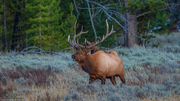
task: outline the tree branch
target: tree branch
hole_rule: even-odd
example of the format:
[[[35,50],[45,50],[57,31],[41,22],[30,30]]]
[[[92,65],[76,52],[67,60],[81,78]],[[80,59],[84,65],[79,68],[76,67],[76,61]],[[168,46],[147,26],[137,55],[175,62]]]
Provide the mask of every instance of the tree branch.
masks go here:
[[[95,37],[95,41],[97,39],[97,35],[96,31],[92,17],[91,10],[90,9],[89,0],[86,0],[86,1],[88,8],[89,15],[91,23]]]
[[[148,14],[153,13],[153,11],[148,11],[137,15],[136,17],[138,18],[144,16]],[[158,11],[163,11],[169,8],[166,8],[168,7],[161,9]]]
[[[76,12],[77,12],[77,18],[78,18],[80,14],[76,4],[76,0],[73,0]]]
[[[88,1],[90,2],[100,7],[101,7],[101,8],[103,11],[107,16],[108,17],[114,21],[126,32],[127,32],[127,30],[118,20],[108,13],[108,8],[106,6],[102,5],[101,4],[94,1]],[[125,20],[127,19],[122,19],[122,18],[120,19]]]

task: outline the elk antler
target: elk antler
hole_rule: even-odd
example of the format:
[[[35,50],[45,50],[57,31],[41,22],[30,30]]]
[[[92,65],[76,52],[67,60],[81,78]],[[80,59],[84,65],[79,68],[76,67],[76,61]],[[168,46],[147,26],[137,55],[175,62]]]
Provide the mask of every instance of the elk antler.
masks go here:
[[[106,35],[104,36],[103,37],[101,40],[89,45],[90,46],[86,46],[86,48],[90,48],[95,46],[99,44],[105,40],[107,38],[114,33],[115,33],[114,28],[113,30],[113,25],[110,32],[109,31],[109,25],[107,19],[106,20],[106,28],[107,26],[106,31]]]
[[[88,31],[83,32],[85,31],[83,31],[83,27],[81,27],[81,31],[77,34],[74,34],[73,39],[74,40],[71,40],[71,36],[69,34],[68,39],[68,41],[71,47],[77,49],[85,47],[85,46],[82,45],[77,42],[77,37],[81,36],[83,34],[88,33]]]

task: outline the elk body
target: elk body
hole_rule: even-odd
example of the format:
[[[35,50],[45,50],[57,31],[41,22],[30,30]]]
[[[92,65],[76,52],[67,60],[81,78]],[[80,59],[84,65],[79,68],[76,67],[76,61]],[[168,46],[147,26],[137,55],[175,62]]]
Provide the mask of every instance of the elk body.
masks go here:
[[[109,33],[108,29],[109,30],[107,21],[106,20],[107,28],[107,32],[105,37],[103,37],[101,41],[91,44],[84,46],[77,43],[76,42],[75,40],[74,41],[70,41],[70,38],[68,38],[68,40],[70,44],[76,51],[76,53],[72,55],[72,57],[80,66],[85,72],[89,74],[89,83],[92,83],[94,80],[99,79],[101,80],[101,84],[105,84],[105,80],[108,78],[110,79],[113,85],[115,85],[116,84],[115,77],[119,77],[122,82],[125,83],[125,73],[123,61],[121,59],[118,55],[117,52],[113,51],[109,52],[105,52],[101,50],[97,50],[99,49],[95,46],[98,44],[102,42],[109,36],[113,33],[114,33],[113,29],[113,27]],[[81,31],[78,35],[80,35],[84,33],[84,32]],[[76,39],[77,36],[73,36],[75,37],[73,38]]]

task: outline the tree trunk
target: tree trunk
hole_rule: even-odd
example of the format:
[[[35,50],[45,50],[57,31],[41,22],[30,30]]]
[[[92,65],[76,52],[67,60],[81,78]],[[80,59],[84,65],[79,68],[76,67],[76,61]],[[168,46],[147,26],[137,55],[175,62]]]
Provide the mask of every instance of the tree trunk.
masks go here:
[[[136,15],[130,14],[130,12],[127,12],[126,15],[126,20],[125,24],[127,31],[125,31],[124,36],[124,45],[128,47],[133,47],[137,45],[137,20]],[[124,0],[125,7],[127,8],[128,6],[128,0]]]
[[[24,8],[25,10],[25,0],[24,1],[18,0],[16,0],[15,5],[16,5],[16,9],[17,9],[14,14],[14,23],[13,27],[12,40],[11,49],[15,51],[19,51],[23,49],[24,48],[26,43],[25,44],[26,38],[26,37],[23,26],[25,21],[26,20],[22,17],[24,17],[23,15],[25,11]]]
[[[136,15],[127,14],[128,26],[128,47],[132,47],[137,46],[137,22]]]
[[[3,0],[3,28],[2,41],[2,47],[3,51],[7,51],[8,49],[7,36],[7,20],[6,16],[7,18],[6,13],[7,9],[6,4],[6,0]]]
[[[17,25],[19,25],[19,21],[20,13],[19,12],[15,12],[14,19],[13,31],[12,40],[11,49],[15,51],[17,51],[19,47],[20,43],[20,37],[22,37],[18,34],[20,34],[19,30],[19,26]]]

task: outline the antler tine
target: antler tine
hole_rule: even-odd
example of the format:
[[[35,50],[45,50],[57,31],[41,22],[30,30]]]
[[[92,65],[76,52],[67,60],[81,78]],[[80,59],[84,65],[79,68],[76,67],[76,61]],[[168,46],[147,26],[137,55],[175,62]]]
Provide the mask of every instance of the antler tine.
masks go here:
[[[85,46],[86,47],[88,46],[86,45],[91,45],[92,43],[86,39],[84,40]]]
[[[104,36],[103,37],[100,41],[96,42],[93,44],[87,47],[89,47],[90,48],[99,44],[105,40],[107,38],[114,33],[115,33],[113,26],[113,24],[110,32],[109,31],[109,25],[107,19],[106,20],[106,35]]]
[[[71,47],[75,48],[76,45],[74,45],[76,44],[71,41],[71,36],[69,34],[68,39],[68,43],[69,43]]]
[[[107,19],[106,20],[106,28],[107,26],[106,30],[106,34],[108,34],[109,30],[109,25]]]
[[[82,25],[81,30],[78,34],[74,36],[74,41],[76,44],[76,38],[84,34],[88,33],[88,31],[83,32],[85,31],[83,31],[83,27]],[[79,43],[78,41],[77,44],[78,46],[84,48],[82,47],[86,47],[80,44]]]
[[[72,43],[70,39],[70,37],[72,36],[68,35],[68,42],[72,47]]]
[[[81,30],[78,34],[74,35],[73,40],[75,42],[76,42],[76,38],[82,35],[83,34],[88,33],[88,31],[84,32],[83,31],[83,27],[82,25]]]
[[[68,39],[68,41],[71,46],[71,47],[76,48],[82,47],[80,48],[86,47],[78,43],[80,42],[77,41],[77,37],[81,36],[83,34],[88,33],[88,31],[83,32],[85,31],[83,31],[83,27],[81,27],[81,31],[77,34],[74,34],[73,39],[74,40],[71,40],[71,36],[69,34]]]
[[[84,32],[83,30],[83,27],[82,25],[81,30],[76,36],[76,38],[82,35],[83,34],[85,34],[89,32],[87,31]]]

